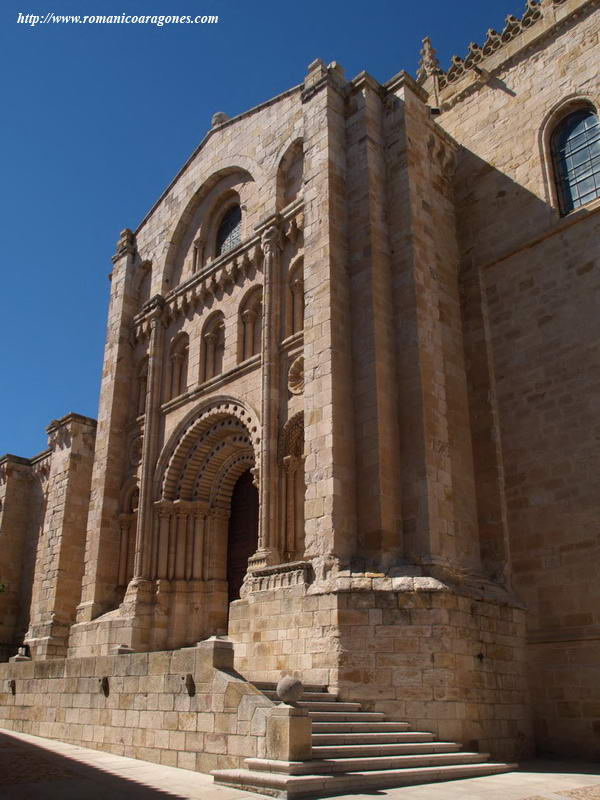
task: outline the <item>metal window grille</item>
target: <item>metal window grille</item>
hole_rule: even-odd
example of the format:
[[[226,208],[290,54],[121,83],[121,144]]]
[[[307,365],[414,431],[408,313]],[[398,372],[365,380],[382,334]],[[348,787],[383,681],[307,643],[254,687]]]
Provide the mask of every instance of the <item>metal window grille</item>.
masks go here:
[[[226,212],[222,219],[217,232],[216,243],[216,255],[218,256],[232,249],[241,243],[241,210],[239,205],[235,205]]]
[[[600,196],[600,123],[597,115],[591,109],[583,109],[570,114],[559,126],[552,136],[552,151],[561,209],[563,214],[581,206]]]

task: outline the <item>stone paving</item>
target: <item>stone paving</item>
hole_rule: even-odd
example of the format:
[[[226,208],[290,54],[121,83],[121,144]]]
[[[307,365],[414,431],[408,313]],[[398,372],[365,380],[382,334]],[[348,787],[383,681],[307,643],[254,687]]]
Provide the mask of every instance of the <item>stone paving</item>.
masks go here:
[[[10,731],[0,731],[0,799],[5,800],[108,800],[161,800],[258,800],[264,796],[215,785],[209,775],[118,756],[110,753],[83,748],[79,746]],[[583,763],[538,761],[525,764],[516,772],[487,777],[372,792],[367,794],[339,795],[333,800],[372,800],[376,797],[392,800],[600,800],[600,764],[588,765]]]

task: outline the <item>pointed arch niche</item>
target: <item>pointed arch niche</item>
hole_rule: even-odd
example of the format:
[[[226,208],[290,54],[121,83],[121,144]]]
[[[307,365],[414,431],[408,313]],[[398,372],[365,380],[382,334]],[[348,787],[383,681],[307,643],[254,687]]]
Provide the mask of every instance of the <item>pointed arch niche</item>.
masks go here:
[[[256,425],[242,404],[223,403],[206,411],[180,432],[171,448],[170,456],[161,458],[164,468],[156,502],[150,562],[151,579],[159,581],[158,601],[166,624],[157,627],[154,646],[171,648],[194,642],[208,635],[226,632],[230,600],[238,598],[248,559],[258,548],[258,494],[252,483],[258,444]],[[230,525],[230,518],[238,521],[244,517],[243,503],[255,505],[255,511],[240,524]],[[240,481],[244,496],[240,499]]]

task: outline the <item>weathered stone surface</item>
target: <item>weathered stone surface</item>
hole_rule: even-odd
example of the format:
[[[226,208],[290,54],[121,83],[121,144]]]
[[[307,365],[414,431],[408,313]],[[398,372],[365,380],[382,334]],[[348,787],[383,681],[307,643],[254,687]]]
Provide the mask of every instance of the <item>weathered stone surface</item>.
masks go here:
[[[327,686],[347,699],[510,759],[533,749],[598,758],[599,507],[597,485],[598,435],[600,196],[561,214],[551,136],[570,112],[599,106],[597,0],[542,0],[443,72],[427,40],[418,82],[402,71],[383,86],[365,72],[348,81],[339,65],[313,61],[302,84],[232,119],[218,112],[204,140],[137,229],[121,231],[114,260],[98,422],[72,414],[49,424],[49,449],[30,460],[9,455],[0,459],[0,578],[3,583],[0,658],[9,659],[25,643],[34,661],[11,664],[15,694],[7,693],[8,725],[37,725],[40,732],[203,769],[237,765],[242,755],[264,755],[268,724],[259,693],[238,676],[276,683],[284,675]],[[292,742],[281,719],[282,753]],[[189,741],[197,758],[178,759]],[[109,678],[106,697],[97,690],[102,677]]]

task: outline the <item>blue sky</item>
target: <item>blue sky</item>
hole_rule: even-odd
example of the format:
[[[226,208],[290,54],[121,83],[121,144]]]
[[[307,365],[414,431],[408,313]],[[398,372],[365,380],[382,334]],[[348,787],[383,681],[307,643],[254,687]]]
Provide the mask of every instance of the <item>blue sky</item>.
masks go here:
[[[51,0],[4,0],[0,13],[0,65],[2,100],[0,104],[2,248],[0,306],[1,334],[0,451],[30,457],[46,447],[45,427],[51,420],[72,411],[96,417],[112,254],[119,231],[126,226],[134,229],[209,128],[211,115],[219,109],[234,115],[302,81],[308,64],[316,57],[341,63],[349,79],[364,69],[383,82],[403,68],[415,75],[422,36],[430,34],[444,67],[453,53],[464,55],[470,40],[483,42],[488,27],[501,28],[507,13],[522,14],[525,0],[428,0],[419,4],[405,0],[275,2],[268,0]],[[219,14],[218,26],[92,25],[17,25],[17,12],[43,15],[50,11],[60,14]]]

